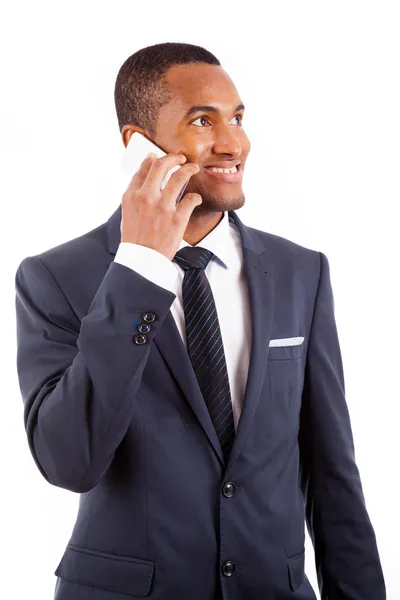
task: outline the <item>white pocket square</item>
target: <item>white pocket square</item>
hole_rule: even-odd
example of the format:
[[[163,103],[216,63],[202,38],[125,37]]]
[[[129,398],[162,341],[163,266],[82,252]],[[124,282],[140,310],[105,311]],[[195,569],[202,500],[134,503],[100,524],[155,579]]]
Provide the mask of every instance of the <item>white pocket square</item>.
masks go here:
[[[289,346],[300,345],[304,342],[304,337],[294,337],[290,338],[285,338],[271,339],[269,345],[270,347],[285,346]]]

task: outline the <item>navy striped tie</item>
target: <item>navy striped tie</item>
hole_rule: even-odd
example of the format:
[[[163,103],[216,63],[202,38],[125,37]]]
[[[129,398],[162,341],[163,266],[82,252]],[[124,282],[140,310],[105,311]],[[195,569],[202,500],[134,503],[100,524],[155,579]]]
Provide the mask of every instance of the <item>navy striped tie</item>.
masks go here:
[[[173,260],[177,262],[185,271],[182,288],[188,352],[199,386],[213,422],[225,459],[227,464],[235,434],[230,389],[223,345],[215,302],[210,285],[205,273],[206,268],[213,254],[210,250],[196,246],[186,246],[177,252]]]

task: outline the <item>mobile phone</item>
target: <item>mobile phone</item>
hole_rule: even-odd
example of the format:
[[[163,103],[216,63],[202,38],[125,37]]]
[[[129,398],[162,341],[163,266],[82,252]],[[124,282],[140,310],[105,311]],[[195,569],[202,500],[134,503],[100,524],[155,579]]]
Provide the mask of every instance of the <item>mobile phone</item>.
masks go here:
[[[168,155],[165,151],[143,134],[139,132],[134,132],[130,138],[120,162],[120,165],[125,174],[132,178],[139,169],[143,161],[146,157],[148,153],[153,152],[157,158]],[[172,174],[179,169],[183,165],[177,165],[169,170],[161,185],[161,190],[163,190],[168,182]],[[177,203],[181,200],[188,183],[187,181],[179,193],[175,203]]]

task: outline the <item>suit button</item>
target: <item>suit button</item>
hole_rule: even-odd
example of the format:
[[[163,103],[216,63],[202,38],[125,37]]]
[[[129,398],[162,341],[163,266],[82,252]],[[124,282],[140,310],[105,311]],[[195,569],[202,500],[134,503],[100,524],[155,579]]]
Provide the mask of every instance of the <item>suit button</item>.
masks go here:
[[[147,324],[143,323],[138,326],[138,328],[139,332],[143,333],[147,333],[151,330],[151,326]]]
[[[223,495],[228,498],[232,497],[234,495],[235,491],[235,485],[231,482],[227,482],[223,487]]]
[[[137,334],[134,336],[134,340],[136,344],[141,345],[146,343],[147,341],[147,336],[145,335]]]
[[[143,320],[149,323],[153,322],[156,318],[156,317],[155,313],[151,312],[147,312],[142,315]]]
[[[233,573],[235,569],[235,565],[230,561],[226,561],[222,566],[222,571],[223,575],[227,576],[231,576]]]

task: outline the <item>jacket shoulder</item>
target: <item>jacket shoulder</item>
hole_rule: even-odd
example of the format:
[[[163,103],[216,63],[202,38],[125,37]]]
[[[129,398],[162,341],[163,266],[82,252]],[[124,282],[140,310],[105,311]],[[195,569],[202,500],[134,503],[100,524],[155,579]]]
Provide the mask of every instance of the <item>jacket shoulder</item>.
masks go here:
[[[95,228],[78,236],[38,253],[25,258],[20,262],[30,261],[36,259],[46,266],[53,273],[59,273],[65,271],[73,272],[76,268],[79,272],[79,269],[90,261],[91,268],[96,261],[104,264],[104,257],[108,256],[106,222]]]
[[[298,243],[282,236],[269,232],[252,227],[248,227],[258,238],[264,247],[268,255],[272,262],[288,262],[298,265],[311,263],[312,264],[317,264],[319,269],[320,259],[320,251]]]

